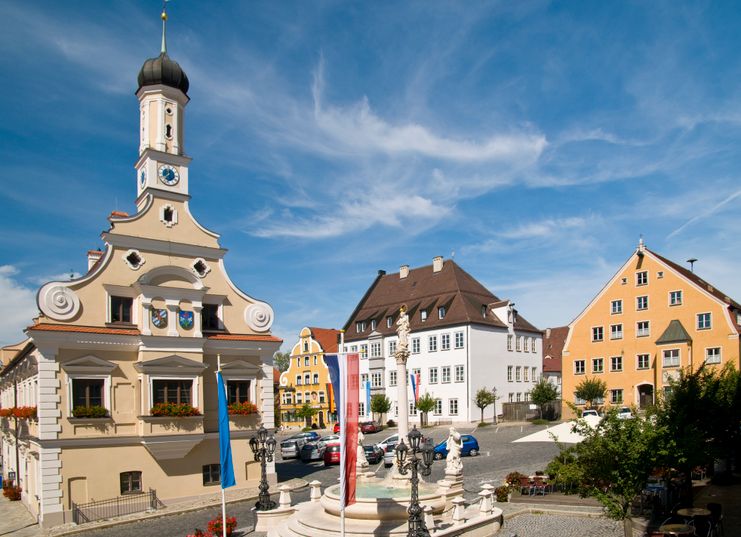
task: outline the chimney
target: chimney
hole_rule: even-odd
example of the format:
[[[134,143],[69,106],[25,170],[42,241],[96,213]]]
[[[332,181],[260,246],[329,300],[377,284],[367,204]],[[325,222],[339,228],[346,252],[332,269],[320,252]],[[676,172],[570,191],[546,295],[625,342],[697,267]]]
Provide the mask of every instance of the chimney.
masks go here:
[[[379,268],[378,272],[378,276],[382,276],[386,275],[386,271],[384,270],[380,270]]]
[[[545,336],[546,338],[550,338],[551,336],[551,328],[547,328],[546,331]]]
[[[400,267],[400,271],[399,273],[400,279],[404,279],[408,277],[409,271],[409,265],[403,265]]]
[[[90,270],[98,260],[102,257],[103,253],[100,249],[96,250],[90,250],[87,252],[88,266],[88,270]]]
[[[437,256],[433,258],[433,273],[436,273],[441,271],[443,267],[443,257],[441,256]]]

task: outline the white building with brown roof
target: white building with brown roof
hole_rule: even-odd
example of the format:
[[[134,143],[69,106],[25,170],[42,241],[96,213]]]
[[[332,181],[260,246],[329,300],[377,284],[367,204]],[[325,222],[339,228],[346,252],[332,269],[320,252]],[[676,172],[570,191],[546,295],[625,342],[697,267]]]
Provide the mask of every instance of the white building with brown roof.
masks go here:
[[[15,483],[23,487],[22,500],[44,527],[72,521],[75,505],[155,490],[159,499],[167,502],[219,492],[218,402],[215,372],[219,360],[227,384],[236,488],[257,487],[261,465],[254,460],[247,441],[261,422],[272,428],[274,421],[272,357],[282,341],[271,334],[273,308],[238,289],[228,276],[218,234],[200,225],[191,213],[188,168],[191,159],[184,152],[184,120],[189,79],[164,50],[158,57],[145,61],[138,78],[139,153],[131,186],[137,188],[136,214],[111,213],[108,230],[101,233],[105,248],[88,252],[88,272],[77,280],[47,282],[36,294],[40,316],[26,331],[29,339],[13,351],[11,359],[0,375],[0,399],[4,478],[15,473]],[[274,462],[267,465],[270,479],[275,480]]]
[[[481,388],[496,389],[498,398],[496,408],[489,406],[485,412],[485,418],[491,419],[495,412],[500,415],[503,401],[528,401],[530,390],[542,372],[542,333],[519,314],[511,301],[499,299],[452,260],[435,257],[431,265],[413,269],[403,265],[398,273],[388,274],[381,270],[345,325],[345,351],[361,353],[361,375],[367,375],[371,393],[385,393],[392,402],[391,419],[395,419],[398,412],[395,387],[398,381],[394,355],[397,343],[396,324],[401,306],[405,304],[410,321],[410,357],[406,367],[410,374],[419,374],[420,383],[419,394],[430,393],[437,401],[437,406],[429,419],[429,423],[469,422],[480,419],[480,411],[474,404],[475,393]],[[410,416],[417,416],[416,408],[410,402]],[[361,402],[365,401],[365,390],[361,388]],[[414,401],[410,385],[409,400]]]

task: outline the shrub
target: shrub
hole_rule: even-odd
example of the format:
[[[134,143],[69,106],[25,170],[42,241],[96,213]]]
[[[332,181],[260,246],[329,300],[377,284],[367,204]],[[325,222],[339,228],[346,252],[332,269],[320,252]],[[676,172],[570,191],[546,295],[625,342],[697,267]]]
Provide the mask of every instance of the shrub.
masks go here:
[[[389,419],[387,422],[387,426],[390,427],[394,427],[396,426],[396,422],[392,419]]]
[[[505,481],[508,485],[513,486],[519,486],[520,482],[520,478],[529,477],[519,472],[515,471],[510,473],[506,475]]]
[[[4,418],[11,417],[12,415],[12,408],[0,408],[0,418]]]
[[[496,501],[501,503],[508,502],[508,497],[511,491],[510,487],[507,485],[501,485],[495,489]]]
[[[22,487],[18,486],[11,486],[7,487],[3,486],[3,495],[11,501],[17,501],[21,500]]]
[[[72,413],[74,418],[98,418],[107,417],[108,414],[107,409],[99,405],[94,405],[90,406],[80,406],[74,407]]]
[[[200,411],[187,403],[157,403],[151,408],[150,413],[153,416],[166,416],[177,417],[200,416]]]
[[[222,535],[223,535],[222,522],[222,518],[220,514],[218,517],[208,522],[208,532],[216,537]],[[226,522],[226,535],[230,536],[236,527],[237,522],[235,517],[227,517]]]
[[[257,409],[256,405],[248,401],[240,403],[239,402],[228,404],[228,414],[233,415],[247,415],[257,413],[258,409]]]
[[[12,417],[20,419],[35,419],[37,415],[37,407],[23,406],[25,407],[15,407],[0,409],[0,417]]]

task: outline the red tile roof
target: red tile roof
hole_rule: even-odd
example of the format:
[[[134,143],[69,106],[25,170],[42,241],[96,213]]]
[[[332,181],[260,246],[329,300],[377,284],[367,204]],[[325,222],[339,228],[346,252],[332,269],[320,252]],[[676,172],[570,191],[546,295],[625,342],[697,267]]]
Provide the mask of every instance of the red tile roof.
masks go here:
[[[280,382],[281,371],[274,367],[273,370],[273,379],[274,385],[278,385]]]
[[[543,339],[543,372],[562,372],[562,353],[569,330],[569,326],[563,326],[554,328],[546,329]]]
[[[40,323],[29,327],[26,330],[49,331],[86,333],[110,334],[115,335],[131,335],[135,336],[141,334],[137,328],[118,328],[102,327],[86,326],[59,324]]]
[[[130,216],[129,215],[127,212],[119,211],[112,211],[109,216],[109,218],[116,217],[121,217],[125,218]]]
[[[336,329],[328,329],[312,327],[309,327],[313,338],[315,340],[319,343],[322,349],[326,353],[333,353],[338,351],[338,340],[340,333],[340,331]]]
[[[410,270],[406,278],[400,278],[399,273],[391,274],[380,273],[366,293],[345,325],[347,341],[366,339],[370,333],[370,320],[376,320],[376,331],[385,336],[394,334],[400,307],[406,305],[412,331],[466,324],[475,324],[506,328],[505,324],[489,310],[492,305],[504,303],[452,260],[445,260],[440,272],[434,272],[431,265]],[[515,330],[541,332],[519,314],[514,325]],[[366,321],[366,330],[358,335],[355,325],[359,321]],[[446,312],[444,319],[439,319],[437,309],[444,305]],[[420,321],[420,309],[427,309],[427,321]],[[388,315],[392,317],[392,327],[387,327],[385,319]],[[482,305],[487,307],[486,317],[482,315]]]
[[[206,336],[209,340],[214,340],[249,341],[265,341],[282,343],[284,341],[277,337],[271,335],[255,334],[214,334]]]

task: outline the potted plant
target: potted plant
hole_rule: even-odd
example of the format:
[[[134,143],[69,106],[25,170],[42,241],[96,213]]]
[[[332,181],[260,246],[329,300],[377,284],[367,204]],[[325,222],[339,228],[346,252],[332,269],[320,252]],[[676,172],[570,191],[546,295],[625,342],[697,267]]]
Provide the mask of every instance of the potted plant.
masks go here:
[[[180,417],[199,416],[201,415],[198,410],[188,403],[157,403],[150,409],[150,415],[156,417]]]
[[[520,484],[522,478],[529,477],[519,472],[515,471],[508,474],[505,478],[505,483],[512,487],[518,487]]]
[[[257,413],[258,410],[256,405],[248,401],[246,401],[241,403],[239,402],[232,403],[228,405],[228,415],[248,415],[252,414]]]
[[[219,536],[223,535],[222,521],[222,517],[219,515],[218,517],[208,522],[208,533],[215,536]],[[230,536],[236,527],[237,522],[235,517],[226,517],[226,535]]]
[[[108,417],[108,412],[106,408],[99,405],[94,405],[90,406],[78,406],[74,407],[72,413],[74,418],[103,418]]]
[[[504,503],[509,501],[511,497],[511,489],[509,485],[505,484],[496,488],[494,492],[495,492],[496,500],[497,502]]]

